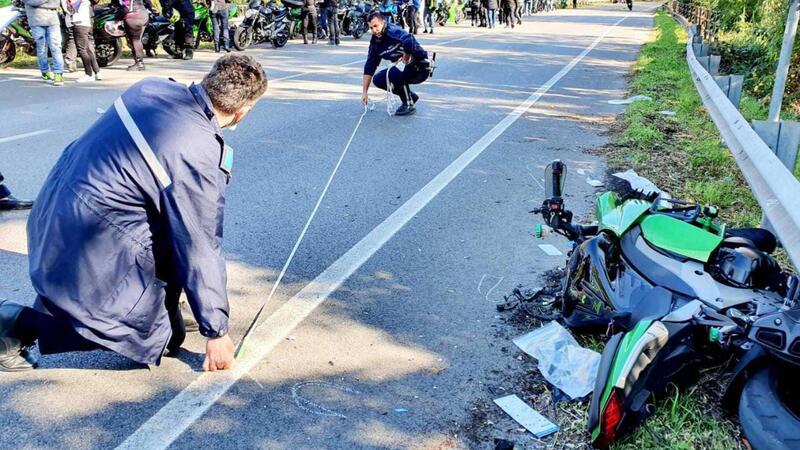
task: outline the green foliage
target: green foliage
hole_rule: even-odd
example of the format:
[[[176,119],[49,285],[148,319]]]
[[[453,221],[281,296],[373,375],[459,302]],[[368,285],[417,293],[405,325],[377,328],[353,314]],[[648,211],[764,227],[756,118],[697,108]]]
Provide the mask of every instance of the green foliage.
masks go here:
[[[782,44],[789,4],[789,0],[699,0],[695,3],[703,3],[720,13],[720,33],[718,37],[717,51],[722,55],[722,71],[726,73],[746,74],[745,88],[747,92],[765,103],[771,95],[775,77],[775,72]],[[787,82],[784,108],[795,115],[800,114],[800,34],[795,45],[789,76]]]

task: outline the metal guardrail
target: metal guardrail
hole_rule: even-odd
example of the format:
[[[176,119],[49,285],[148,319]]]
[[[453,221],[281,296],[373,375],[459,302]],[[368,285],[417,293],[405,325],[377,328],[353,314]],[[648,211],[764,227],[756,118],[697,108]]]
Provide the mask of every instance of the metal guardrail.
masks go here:
[[[676,0],[673,0],[669,3],[672,10],[688,20],[692,23],[697,25],[699,29],[699,33],[705,41],[716,42],[720,26],[720,17],[719,12],[704,6],[700,6]]]
[[[800,183],[760,137],[723,92],[713,76],[704,68],[695,55],[693,43],[697,31],[681,15],[676,16],[689,31],[689,38],[687,42],[687,59],[693,80],[704,105],[734,157],[776,235],[784,247],[795,267],[800,269]]]

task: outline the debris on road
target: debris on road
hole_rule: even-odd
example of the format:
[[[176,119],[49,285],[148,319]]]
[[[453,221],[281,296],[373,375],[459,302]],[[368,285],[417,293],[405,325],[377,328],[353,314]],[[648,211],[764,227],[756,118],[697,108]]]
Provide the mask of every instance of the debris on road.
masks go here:
[[[408,410],[404,408],[396,408],[394,411],[397,413],[404,413],[408,412]]]
[[[587,177],[586,182],[591,186],[596,187],[600,187],[604,186],[604,183],[601,181],[596,179],[590,178],[592,177]]]
[[[617,105],[627,105],[635,102],[636,101],[653,101],[652,97],[644,95],[636,95],[623,100],[608,100],[608,104]]]
[[[529,406],[516,395],[511,395],[493,400],[497,405],[517,422],[539,438],[542,438],[558,431],[561,428]]]
[[[554,246],[550,244],[539,244],[538,246],[546,255],[551,256],[560,256],[564,254],[559,250],[559,249]]]
[[[582,398],[591,393],[594,387],[598,366],[600,362],[600,353],[581,347],[571,334],[556,321],[551,321],[545,325],[513,340],[515,345],[538,361],[538,368],[546,380],[559,389],[572,399]]]
[[[613,176],[628,182],[633,190],[640,192],[646,195],[660,194],[662,192],[652,181],[639,175],[632,169],[629,169],[624,172],[618,172],[613,174]]]

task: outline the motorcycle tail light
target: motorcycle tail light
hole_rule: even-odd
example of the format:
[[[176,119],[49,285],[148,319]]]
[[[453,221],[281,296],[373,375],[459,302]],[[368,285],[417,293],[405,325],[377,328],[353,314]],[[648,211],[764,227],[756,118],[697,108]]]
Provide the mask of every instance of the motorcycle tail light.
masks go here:
[[[614,389],[608,401],[601,417],[601,422],[602,432],[596,443],[599,447],[607,447],[610,443],[615,441],[617,436],[617,429],[622,419],[622,403],[616,389]]]

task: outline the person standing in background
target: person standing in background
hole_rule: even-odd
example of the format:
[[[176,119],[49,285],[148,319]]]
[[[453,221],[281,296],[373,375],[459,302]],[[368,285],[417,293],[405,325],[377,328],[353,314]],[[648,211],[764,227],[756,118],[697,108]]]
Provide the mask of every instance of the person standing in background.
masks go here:
[[[317,12],[315,0],[303,0],[303,4],[301,12],[303,43],[307,45],[308,43],[307,36],[310,29],[313,36],[312,39],[312,44],[317,44]]]
[[[230,52],[230,34],[228,17],[229,11],[229,0],[210,0],[209,9],[211,13],[213,32],[214,46],[215,52],[219,53],[222,49],[226,52]]]
[[[47,82],[52,82],[54,86],[63,86],[64,62],[62,52],[62,37],[59,18],[57,11],[60,6],[60,0],[21,0],[24,4],[29,26],[36,43],[36,49],[38,64],[43,80]],[[48,60],[48,51],[52,56],[52,65]]]
[[[62,8],[65,13],[65,18],[67,26],[73,37],[76,48],[76,52],[80,55],[85,74],[76,81],[78,83],[85,83],[97,80],[102,80],[102,76],[100,70],[95,54],[92,36],[92,6],[88,0],[62,0]]]

